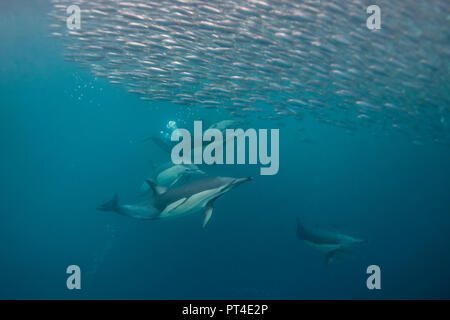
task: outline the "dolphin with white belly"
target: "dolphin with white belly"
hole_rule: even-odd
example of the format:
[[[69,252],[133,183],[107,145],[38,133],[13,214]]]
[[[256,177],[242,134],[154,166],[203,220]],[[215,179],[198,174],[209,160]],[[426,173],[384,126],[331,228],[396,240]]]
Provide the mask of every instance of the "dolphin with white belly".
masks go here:
[[[171,162],[158,166],[153,166],[153,177],[155,182],[160,185],[167,187],[172,187],[182,180],[187,180],[194,175],[204,175],[205,173],[196,166],[192,164],[179,164],[175,165]],[[145,192],[149,189],[149,185],[145,182],[141,187],[141,191]]]
[[[150,180],[146,180],[154,194],[153,198],[145,204],[122,206],[118,204],[117,195],[116,197],[97,209],[104,211],[114,211],[120,214],[127,215],[139,219],[150,219],[150,220],[181,216],[201,211],[203,211],[203,222],[202,226],[205,227],[212,215],[213,211],[213,204],[219,197],[243,183],[252,180],[252,177],[241,178],[221,177],[215,177],[213,178],[208,178],[196,181],[177,187],[170,189],[160,185]]]
[[[297,237],[307,244],[322,251],[326,252],[326,262],[327,264],[345,255],[349,256],[356,254],[351,249],[351,247],[357,244],[366,243],[367,240],[356,238],[345,234],[319,229],[308,228],[303,225],[297,216]]]

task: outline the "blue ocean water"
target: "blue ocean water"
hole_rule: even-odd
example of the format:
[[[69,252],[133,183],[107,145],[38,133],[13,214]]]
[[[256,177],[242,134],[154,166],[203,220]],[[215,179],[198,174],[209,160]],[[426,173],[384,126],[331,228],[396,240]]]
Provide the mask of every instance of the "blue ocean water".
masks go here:
[[[47,15],[51,5],[46,1],[10,2],[0,1],[0,94],[1,98],[0,131],[1,160],[0,171],[0,299],[348,299],[385,299],[450,298],[449,252],[450,238],[450,150],[447,145],[429,143],[413,144],[406,136],[375,134],[371,128],[360,128],[353,136],[340,129],[304,120],[310,142],[298,140],[297,129],[288,121],[280,130],[280,172],[273,176],[259,176],[259,166],[227,166],[211,168],[210,175],[255,176],[254,180],[232,191],[216,202],[214,215],[207,228],[202,230],[200,214],[170,220],[140,221],[95,209],[115,193],[125,202],[135,200],[141,183],[149,171],[149,160],[161,158],[161,151],[151,144],[137,144],[132,142],[155,133],[170,120],[178,120],[181,106],[165,102],[145,101],[72,62],[63,61],[61,42],[49,37]],[[307,246],[296,237],[296,216],[307,223],[337,230],[369,240],[361,249],[361,257],[326,266],[323,254]],[[82,269],[82,290],[68,290],[66,268],[74,263]],[[373,264],[380,265],[382,290],[367,290],[366,267]],[[264,127],[266,123],[255,121],[252,125]]]

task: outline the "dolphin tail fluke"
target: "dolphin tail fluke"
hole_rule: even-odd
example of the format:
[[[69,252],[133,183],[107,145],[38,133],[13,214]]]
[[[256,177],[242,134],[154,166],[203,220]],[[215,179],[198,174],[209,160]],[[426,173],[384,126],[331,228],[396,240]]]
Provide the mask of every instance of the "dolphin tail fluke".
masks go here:
[[[118,200],[118,196],[116,193],[113,198],[107,202],[102,205],[98,208],[96,209],[103,211],[111,211],[118,212],[119,207]]]

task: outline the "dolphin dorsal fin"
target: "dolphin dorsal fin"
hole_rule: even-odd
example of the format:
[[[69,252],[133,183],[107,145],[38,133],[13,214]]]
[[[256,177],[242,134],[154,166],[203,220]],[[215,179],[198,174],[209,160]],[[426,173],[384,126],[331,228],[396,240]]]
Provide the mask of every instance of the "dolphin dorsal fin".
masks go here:
[[[148,179],[147,178],[146,182],[153,191],[155,194],[159,195],[163,194],[168,191],[168,188],[167,188],[163,186],[159,185],[156,183]]]

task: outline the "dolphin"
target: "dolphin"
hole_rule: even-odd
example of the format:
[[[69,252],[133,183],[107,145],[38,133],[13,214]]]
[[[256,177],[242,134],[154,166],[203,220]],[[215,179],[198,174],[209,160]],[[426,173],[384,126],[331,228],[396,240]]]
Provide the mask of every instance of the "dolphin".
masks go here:
[[[356,238],[345,234],[319,229],[306,228],[300,221],[297,216],[297,234],[298,238],[307,244],[322,251],[326,252],[326,263],[328,264],[335,260],[344,256],[353,256],[357,255],[350,249],[357,244],[366,243],[367,240]]]
[[[170,130],[161,131],[159,135],[153,135],[143,139],[133,142],[136,143],[142,143],[146,142],[151,141],[156,145],[163,151],[167,153],[171,153],[172,149],[179,142],[171,141],[171,133],[178,128],[170,128]],[[226,129],[232,128],[236,128],[243,125],[248,125],[249,121],[235,120],[222,120],[209,125],[209,121],[205,120],[202,120],[202,124],[209,129],[218,129],[223,134],[225,134]],[[194,151],[194,145],[192,145],[191,150],[192,154]]]
[[[232,128],[236,128],[243,125],[247,125],[248,123],[247,121],[237,120],[221,120],[221,121],[214,123],[211,125],[210,125],[208,129],[217,129],[221,131],[223,133],[225,133],[226,129]]]
[[[119,205],[117,196],[98,208],[98,210],[107,211],[112,211],[138,219],[154,220],[185,215],[197,212],[203,210],[203,228],[206,226],[212,215],[214,202],[222,195],[243,183],[252,180],[252,177],[241,178],[221,177],[216,177],[199,180],[170,189],[160,185],[150,180],[145,180],[153,191],[154,195],[150,201],[144,203],[133,205]]]
[[[184,179],[187,180],[193,175],[201,175],[205,173],[196,166],[191,164],[181,164],[175,165],[172,163],[167,163],[157,167],[153,165],[154,171],[153,176],[156,183],[163,186],[168,187],[172,187],[180,181]],[[149,185],[145,182],[141,187],[141,191],[145,192],[149,190]]]
[[[141,141],[144,142],[145,142],[150,140],[154,142],[157,146],[165,152],[170,153],[171,153],[172,148],[174,147],[176,143],[169,140],[169,139],[157,136],[152,136],[150,137]]]
[[[104,211],[110,211],[115,212],[121,215],[128,216],[136,219],[143,220],[152,220],[157,219],[157,210],[150,205],[149,201],[145,201],[135,204],[119,205],[119,199],[116,193],[113,198],[107,202],[97,208],[97,210]]]
[[[130,143],[135,144],[145,143],[149,141],[151,141],[156,145],[162,150],[165,152],[170,153],[173,147],[176,143],[169,141],[171,140],[166,138],[168,137],[160,136],[153,135],[148,137],[136,140],[131,140]]]

